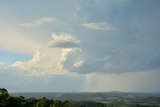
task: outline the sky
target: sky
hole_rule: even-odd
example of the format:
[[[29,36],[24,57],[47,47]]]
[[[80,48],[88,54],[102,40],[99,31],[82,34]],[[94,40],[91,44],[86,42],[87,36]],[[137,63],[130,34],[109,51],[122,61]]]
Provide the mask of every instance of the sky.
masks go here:
[[[160,18],[160,0],[0,0],[0,87],[4,87],[10,92],[105,92],[112,91],[135,92],[160,92],[160,87],[159,83],[160,79]]]

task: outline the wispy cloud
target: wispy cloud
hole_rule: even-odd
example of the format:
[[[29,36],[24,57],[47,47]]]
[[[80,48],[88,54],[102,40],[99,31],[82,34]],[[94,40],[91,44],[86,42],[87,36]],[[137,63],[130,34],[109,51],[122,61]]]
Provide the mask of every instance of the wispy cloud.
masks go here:
[[[82,26],[90,29],[97,30],[102,30],[106,31],[113,30],[117,30],[117,28],[115,28],[105,22],[95,22],[93,23],[86,23],[82,24]]]
[[[33,39],[33,38],[28,36],[29,33],[27,32],[23,33],[25,32],[19,32],[18,27],[16,26],[12,26],[9,22],[3,21],[1,19],[0,24],[1,22],[0,30],[1,28],[0,35],[0,49],[2,49],[9,52],[24,54],[29,54],[29,55],[33,54],[33,51],[38,48],[42,46],[42,44],[41,43],[34,40]],[[34,35],[32,34],[30,33],[30,35]]]
[[[57,20],[53,17],[41,17],[41,18],[34,20],[30,22],[24,23],[19,24],[19,26],[28,27],[39,27],[44,24],[49,23],[57,22]]]

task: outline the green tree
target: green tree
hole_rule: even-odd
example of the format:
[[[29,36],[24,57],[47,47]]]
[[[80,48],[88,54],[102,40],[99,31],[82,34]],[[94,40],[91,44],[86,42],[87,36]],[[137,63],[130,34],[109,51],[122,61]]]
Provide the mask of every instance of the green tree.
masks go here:
[[[63,107],[63,105],[61,101],[60,100],[56,100],[54,104],[54,107]]]
[[[6,99],[7,99],[9,95],[7,90],[4,88],[0,88],[0,107],[5,107],[6,105]]]
[[[8,91],[4,88],[0,88],[0,95],[4,97],[8,97],[9,96]]]
[[[71,105],[69,101],[66,100],[62,103],[63,107],[70,107],[70,105]]]
[[[18,99],[14,98],[16,97],[9,96],[5,101],[6,105],[6,107],[18,107],[19,103]]]
[[[40,101],[40,105],[42,106],[39,107],[47,107],[46,98],[47,97],[42,97]]]

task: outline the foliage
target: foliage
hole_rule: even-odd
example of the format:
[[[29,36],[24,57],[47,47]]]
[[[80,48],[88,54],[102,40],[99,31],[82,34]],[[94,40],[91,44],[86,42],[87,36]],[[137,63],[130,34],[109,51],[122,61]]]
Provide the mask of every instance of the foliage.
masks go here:
[[[48,99],[45,97],[43,97],[39,99],[32,98],[26,99],[22,96],[16,97],[10,96],[7,90],[3,88],[0,88],[0,107],[70,107],[70,102],[66,100],[62,102],[63,101],[57,100]]]

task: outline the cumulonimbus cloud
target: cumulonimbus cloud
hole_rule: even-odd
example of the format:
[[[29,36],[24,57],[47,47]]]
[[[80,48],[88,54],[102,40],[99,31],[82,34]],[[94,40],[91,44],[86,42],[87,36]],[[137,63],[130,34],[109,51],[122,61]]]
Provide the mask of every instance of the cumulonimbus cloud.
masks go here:
[[[136,71],[149,71],[160,68],[160,60],[159,39],[160,41],[159,34],[159,30],[156,29],[160,26],[158,18],[160,18],[157,14],[158,12],[151,8],[146,8],[142,10],[146,12],[141,15],[142,11],[132,10],[128,10],[128,6],[134,7],[136,5],[132,5],[132,3],[128,2],[124,5],[118,5],[115,2],[108,3],[109,1],[101,1],[104,2],[102,6],[105,10],[100,7],[97,7],[97,4],[92,5],[91,6],[92,2],[86,3],[86,5],[82,5],[82,8],[80,7],[79,11],[81,11],[80,18],[84,16],[86,20],[82,22],[95,22],[93,23],[87,23],[82,25],[82,26],[94,30],[84,30],[87,32],[82,31],[81,27],[78,28],[80,29],[70,28],[76,33],[71,35],[62,33],[60,34],[52,33],[52,40],[48,44],[53,50],[57,48],[61,50],[60,56],[57,62],[57,68],[61,68],[71,72],[84,73],[84,74],[96,72],[111,73],[138,72]],[[115,30],[115,28],[120,28],[115,32],[98,32],[92,31],[95,30],[105,30],[103,31],[111,30]],[[101,18],[105,22],[99,22],[94,16]],[[108,22],[117,27],[113,27],[108,25],[105,23]],[[138,4],[136,8],[142,7],[142,4]],[[94,9],[87,10],[88,5]],[[92,12],[96,10],[104,14]],[[117,14],[113,13],[112,9],[116,10]],[[147,16],[149,11],[152,15]],[[106,7],[107,2],[109,6]],[[77,25],[79,26],[82,21]],[[107,9],[110,6],[111,9]],[[40,64],[39,69],[42,64]]]
[[[80,5],[77,13],[79,16],[79,18],[73,20],[79,21],[80,23],[85,22],[94,22],[92,23],[85,23],[80,26],[90,29],[83,33],[84,29],[73,28],[74,32],[76,32],[81,42],[81,46],[79,48],[81,51],[73,49],[69,51],[64,50],[64,54],[61,63],[65,69],[69,69],[69,71],[81,73],[87,74],[86,73],[100,72],[107,73],[123,73],[130,72],[151,71],[160,68],[160,60],[159,39],[160,41],[159,35],[159,31],[158,29],[160,24],[158,19],[160,18],[159,11],[155,11],[156,9],[145,7],[141,9],[144,3],[135,5],[133,1],[125,2],[120,2],[121,4],[125,3],[125,5],[116,5],[118,3],[105,0],[101,2],[101,7],[99,7],[97,3],[89,1],[81,2],[86,5]],[[93,30],[101,30],[105,31],[112,30],[116,30],[116,32],[96,32]],[[133,7],[134,9],[136,5],[137,9],[133,10],[128,9],[128,7]],[[149,4],[152,2],[147,2],[147,6],[154,6]],[[76,67],[81,60],[83,63]],[[110,26],[106,22],[111,23]],[[152,12],[152,15],[147,14]],[[98,21],[103,19],[103,22]],[[156,4],[157,8],[159,8]],[[90,9],[87,8],[90,7]]]

